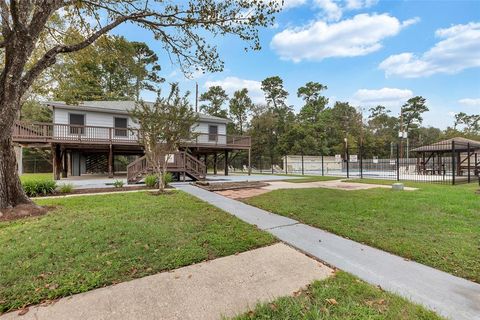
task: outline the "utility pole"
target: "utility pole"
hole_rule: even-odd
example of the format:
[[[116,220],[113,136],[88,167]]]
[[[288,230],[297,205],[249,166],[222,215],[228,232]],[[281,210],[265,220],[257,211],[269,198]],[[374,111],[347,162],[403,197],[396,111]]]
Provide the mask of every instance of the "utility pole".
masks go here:
[[[195,93],[196,92],[195,107],[195,112],[198,112],[198,82],[196,82],[196,89]]]

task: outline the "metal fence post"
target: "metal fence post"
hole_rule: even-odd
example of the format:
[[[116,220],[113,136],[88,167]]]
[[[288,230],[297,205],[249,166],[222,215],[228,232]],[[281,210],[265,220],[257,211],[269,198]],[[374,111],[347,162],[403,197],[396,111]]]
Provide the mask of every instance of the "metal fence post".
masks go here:
[[[400,181],[400,156],[399,143],[397,143],[396,150],[396,167],[397,181]]]
[[[455,185],[456,168],[455,149],[455,142],[456,141],[452,140],[452,160],[451,158],[452,164],[452,185]]]
[[[470,164],[470,145],[471,144],[467,143],[467,169],[468,179],[468,183],[472,182],[471,181]]]
[[[363,179],[363,144],[360,144],[359,150],[360,164],[360,178]]]
[[[324,156],[322,152],[321,157],[321,164],[322,176],[324,176]]]
[[[347,178],[349,178],[349,151],[348,146],[347,144],[346,151],[346,164],[347,174]]]
[[[302,151],[301,157],[301,161],[302,161],[301,165],[302,175],[304,175],[304,155]]]

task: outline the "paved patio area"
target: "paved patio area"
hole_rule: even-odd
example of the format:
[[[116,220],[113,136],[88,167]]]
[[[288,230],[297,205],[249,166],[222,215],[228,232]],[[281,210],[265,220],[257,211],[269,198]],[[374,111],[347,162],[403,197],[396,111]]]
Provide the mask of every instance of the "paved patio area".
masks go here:
[[[31,307],[25,315],[19,316],[17,311],[0,316],[1,320],[23,319],[28,320],[95,320],[159,319],[198,320],[220,319],[222,315],[233,316],[247,311],[254,307],[256,303],[270,301],[279,296],[290,295],[314,281],[324,279],[333,273],[332,269],[284,244],[280,243],[274,245],[178,269],[171,272],[166,272],[64,298],[51,305]]]
[[[392,187],[391,185],[371,184],[352,182],[347,182],[339,180],[333,180],[329,181],[322,181],[299,183],[293,183],[286,181],[273,181],[268,184],[270,185],[262,188],[267,190],[288,189],[315,188],[323,188],[344,190],[346,191],[363,190],[377,188],[382,188],[391,189]],[[408,191],[412,191],[417,190],[417,188],[405,187],[404,190]]]
[[[374,285],[379,285],[384,289],[398,294],[410,300],[421,304],[447,318],[462,320],[480,320],[480,284],[469,281],[415,262],[400,257],[298,222],[298,221],[263,210],[187,184],[176,184],[177,188],[228,212],[244,221],[254,225],[273,234],[283,241],[331,265],[353,274]]]
[[[109,178],[105,175],[84,175],[79,177],[70,177],[61,179],[58,183],[59,184],[69,183],[73,185],[75,189],[105,188],[110,188],[116,180],[124,181],[124,187],[130,187],[135,185],[128,185],[126,175],[117,175],[113,178]],[[246,174],[236,174],[234,173],[228,176],[220,175],[207,175],[207,180],[211,182],[232,182],[255,181],[274,181],[290,179],[297,179],[299,177],[270,175],[267,174],[261,175],[254,174],[249,176]]]

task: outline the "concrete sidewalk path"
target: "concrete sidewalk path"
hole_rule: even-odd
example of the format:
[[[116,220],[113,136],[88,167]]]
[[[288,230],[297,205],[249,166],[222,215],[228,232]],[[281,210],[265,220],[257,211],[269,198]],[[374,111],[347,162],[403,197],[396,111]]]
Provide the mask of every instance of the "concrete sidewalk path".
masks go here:
[[[222,315],[231,316],[246,312],[254,307],[256,303],[270,301],[279,296],[290,295],[314,281],[324,279],[332,274],[332,269],[282,243],[185,267],[169,272],[165,272],[61,299],[53,305],[30,307],[29,312],[20,317],[17,311],[0,316],[0,320],[11,320],[15,319],[28,320],[123,320],[129,319],[142,320],[147,319],[164,320],[199,320],[220,319]]]
[[[254,224],[276,236],[281,240],[329,264],[355,275],[372,284],[380,286],[384,289],[398,294],[414,302],[421,304],[443,316],[453,319],[464,320],[475,320],[480,319],[480,284],[475,283],[432,268],[350,240],[337,236],[333,234],[266,211],[187,184],[177,184],[176,187],[228,212],[244,221]]]
[[[289,189],[318,188],[322,188],[342,190],[346,191],[365,190],[369,189],[380,188],[390,189],[393,187],[390,185],[374,184],[361,183],[357,182],[351,182],[340,180],[331,180],[327,181],[320,181],[310,182],[294,183],[286,181],[275,181],[269,182],[269,185],[261,188],[266,190]],[[404,190],[408,191],[412,191],[419,190],[416,188],[408,187],[404,187]]]

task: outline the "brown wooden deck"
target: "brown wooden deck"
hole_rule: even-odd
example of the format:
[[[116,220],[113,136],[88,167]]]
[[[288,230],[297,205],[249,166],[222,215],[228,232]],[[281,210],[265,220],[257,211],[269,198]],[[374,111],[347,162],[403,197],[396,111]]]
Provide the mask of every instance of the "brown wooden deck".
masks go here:
[[[105,145],[139,146],[139,133],[138,129],[130,129],[94,126],[80,126],[63,124],[28,122],[23,122],[17,121],[14,126],[13,133],[13,141],[22,144],[36,144],[43,143],[66,144]],[[249,149],[251,146],[251,138],[248,136],[224,135],[218,134],[198,133],[195,139],[185,142],[186,147],[210,148],[215,149]]]

